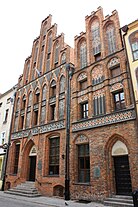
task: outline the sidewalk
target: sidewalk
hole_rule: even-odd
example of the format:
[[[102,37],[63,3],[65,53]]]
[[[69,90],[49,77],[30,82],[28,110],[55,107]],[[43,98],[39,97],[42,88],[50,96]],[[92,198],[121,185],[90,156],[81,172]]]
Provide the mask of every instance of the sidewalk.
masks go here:
[[[7,194],[2,191],[0,191],[0,197],[7,197],[12,198],[18,200],[28,201],[34,203],[46,205],[48,205],[52,207],[63,207],[67,206],[72,207],[86,207],[84,206],[89,207],[104,207],[104,205],[100,203],[91,202],[86,204],[75,201],[69,200],[71,201],[66,201],[67,205],[65,205],[65,200],[63,199],[53,197],[49,197],[43,196],[32,198],[20,196],[15,195]]]

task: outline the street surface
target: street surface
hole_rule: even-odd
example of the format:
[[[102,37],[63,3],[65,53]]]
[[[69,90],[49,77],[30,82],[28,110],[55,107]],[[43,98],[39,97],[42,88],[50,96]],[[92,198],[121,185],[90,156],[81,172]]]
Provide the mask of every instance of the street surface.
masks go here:
[[[33,198],[30,198],[22,196],[13,195],[5,193],[2,191],[0,191],[0,207],[104,207],[104,205],[100,203],[91,202],[87,204],[76,202],[78,201],[71,201],[73,200],[67,201],[67,203],[69,205],[65,205],[65,200],[63,199],[52,197],[41,196]]]

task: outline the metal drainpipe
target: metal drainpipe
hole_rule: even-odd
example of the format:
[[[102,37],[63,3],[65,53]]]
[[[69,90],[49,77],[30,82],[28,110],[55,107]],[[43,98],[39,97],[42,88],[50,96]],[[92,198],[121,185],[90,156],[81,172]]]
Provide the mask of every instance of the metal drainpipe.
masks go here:
[[[74,71],[74,67],[70,64],[68,64],[66,65],[67,75],[67,86],[66,84],[67,88],[66,101],[66,148],[65,165],[65,200],[70,200],[70,177],[69,173],[70,175],[69,168],[69,155],[70,151],[69,147],[70,143],[70,109],[71,93],[71,79],[73,75]]]

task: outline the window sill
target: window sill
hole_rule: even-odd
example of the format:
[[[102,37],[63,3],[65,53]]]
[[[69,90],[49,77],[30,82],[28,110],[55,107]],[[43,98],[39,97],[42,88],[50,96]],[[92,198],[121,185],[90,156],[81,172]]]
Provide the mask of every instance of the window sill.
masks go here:
[[[81,185],[90,186],[91,185],[90,182],[88,183],[74,182],[73,184],[76,185]]]

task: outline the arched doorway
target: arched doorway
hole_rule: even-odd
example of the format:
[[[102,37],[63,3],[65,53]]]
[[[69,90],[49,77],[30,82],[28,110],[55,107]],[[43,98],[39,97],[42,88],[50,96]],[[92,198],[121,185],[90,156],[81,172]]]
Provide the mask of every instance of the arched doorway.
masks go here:
[[[37,153],[35,145],[31,148],[29,155],[29,181],[35,181],[36,171],[36,161]]]
[[[128,151],[126,146],[123,142],[119,141],[118,141],[113,145],[112,150],[112,154],[114,162],[115,181],[116,189],[116,194],[121,195],[131,195],[132,193],[131,178],[130,173],[129,162],[128,155]]]

